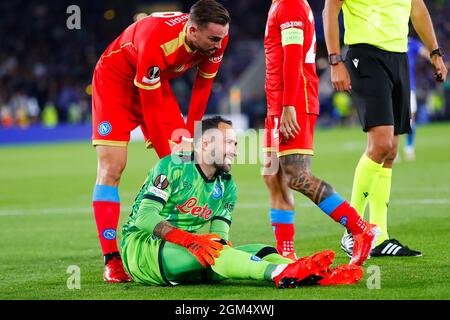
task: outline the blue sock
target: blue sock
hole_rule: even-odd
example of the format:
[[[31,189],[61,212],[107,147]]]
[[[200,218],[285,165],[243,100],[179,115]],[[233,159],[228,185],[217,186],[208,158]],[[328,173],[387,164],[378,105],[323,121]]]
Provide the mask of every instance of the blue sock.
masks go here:
[[[92,201],[103,201],[116,202],[120,202],[119,194],[118,191],[118,187],[114,186],[100,185],[96,184],[94,188]]]
[[[295,219],[294,220],[295,212],[291,210],[280,210],[271,208],[270,211],[270,216],[271,224],[275,223],[288,224],[293,224]]]
[[[276,248],[281,255],[285,255],[289,254],[294,251],[294,237],[295,233],[294,220],[295,212],[291,210],[281,210],[270,208],[270,215],[271,223],[276,240]]]
[[[97,227],[98,235],[103,254],[105,257],[105,264],[119,251],[116,240],[117,228],[120,215],[120,200],[117,186],[95,185],[93,194],[92,203],[94,211],[94,215]]]
[[[337,207],[339,207],[345,200],[337,193],[332,194],[332,195],[325,199],[318,205],[321,210],[329,216],[335,211]]]
[[[415,136],[416,132],[416,126],[414,122],[411,127],[411,133],[408,133],[407,135],[407,139],[406,143],[407,147],[414,147]]]

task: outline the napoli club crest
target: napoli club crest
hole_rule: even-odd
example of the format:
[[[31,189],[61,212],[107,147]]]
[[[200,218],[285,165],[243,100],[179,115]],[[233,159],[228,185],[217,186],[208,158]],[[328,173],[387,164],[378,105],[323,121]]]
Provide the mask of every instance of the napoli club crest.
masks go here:
[[[116,230],[112,229],[105,229],[102,234],[104,238],[108,240],[112,240],[116,238]]]
[[[101,136],[105,136],[109,134],[112,131],[112,127],[110,123],[106,121],[102,122],[98,125],[98,132]]]
[[[219,199],[222,195],[222,191],[221,187],[217,184],[215,184],[212,196],[215,199]]]

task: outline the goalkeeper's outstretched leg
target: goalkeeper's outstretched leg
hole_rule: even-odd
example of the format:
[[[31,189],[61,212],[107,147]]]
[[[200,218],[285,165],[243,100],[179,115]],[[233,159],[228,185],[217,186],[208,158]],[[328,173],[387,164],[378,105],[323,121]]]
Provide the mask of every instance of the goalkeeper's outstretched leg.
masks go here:
[[[334,251],[326,250],[293,262],[292,260],[280,255],[274,247],[260,244],[250,244],[234,248],[228,245],[226,241],[221,240],[223,248],[211,266],[203,266],[194,254],[184,247],[152,237],[147,234],[141,233],[126,240],[123,255],[124,263],[127,270],[136,282],[148,285],[172,285],[214,283],[229,279],[236,280],[252,280],[272,282],[279,288],[292,288],[310,285],[324,285],[353,284],[362,279],[362,267],[345,265],[335,268],[330,267],[334,259]]]

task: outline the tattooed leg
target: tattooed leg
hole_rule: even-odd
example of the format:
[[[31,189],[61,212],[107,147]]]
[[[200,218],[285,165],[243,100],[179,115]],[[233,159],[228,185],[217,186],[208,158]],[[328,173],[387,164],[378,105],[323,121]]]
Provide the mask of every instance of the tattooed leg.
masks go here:
[[[326,182],[312,175],[311,168],[311,160],[312,156],[308,155],[294,154],[280,157],[281,166],[287,178],[289,186],[292,189],[302,193],[313,201],[317,205],[330,196],[335,192],[332,186],[331,186]]]
[[[354,235],[359,234],[367,229],[367,224],[358,214],[354,208],[337,193],[334,190],[329,184],[324,181],[313,176],[310,169],[311,161],[311,156],[307,155],[288,155],[280,158],[281,166],[288,178],[289,183],[289,187],[302,193],[309,198],[325,213],[336,222],[340,223],[348,229],[350,233]]]

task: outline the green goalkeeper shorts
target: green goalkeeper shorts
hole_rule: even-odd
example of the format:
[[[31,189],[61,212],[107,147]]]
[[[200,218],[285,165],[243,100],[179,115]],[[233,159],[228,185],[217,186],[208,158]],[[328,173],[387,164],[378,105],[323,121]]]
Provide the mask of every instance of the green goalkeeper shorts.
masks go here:
[[[164,241],[143,231],[137,231],[129,234],[122,242],[122,258],[124,267],[134,281],[146,285],[165,286],[169,285],[201,283],[214,283],[227,279],[216,273],[210,268],[205,268],[198,262],[197,258],[193,255],[185,248],[169,242]],[[253,255],[269,247],[261,244],[253,244],[235,247],[235,249],[246,252]]]
[[[136,282],[148,285],[171,285],[163,276],[161,272],[161,248],[164,243],[164,241],[147,233],[148,232],[139,231],[128,235],[124,241],[124,244],[122,248],[122,257],[124,268]]]

